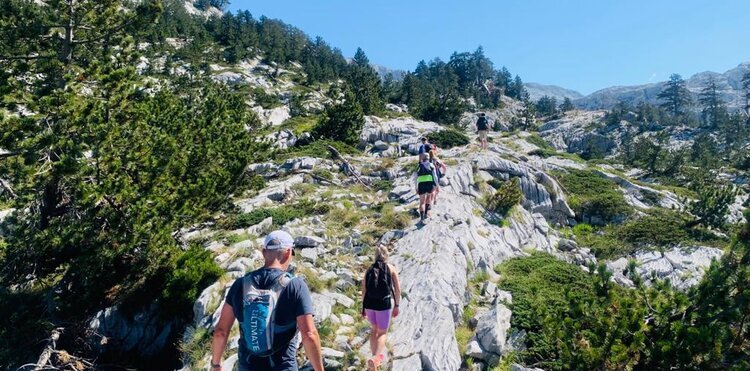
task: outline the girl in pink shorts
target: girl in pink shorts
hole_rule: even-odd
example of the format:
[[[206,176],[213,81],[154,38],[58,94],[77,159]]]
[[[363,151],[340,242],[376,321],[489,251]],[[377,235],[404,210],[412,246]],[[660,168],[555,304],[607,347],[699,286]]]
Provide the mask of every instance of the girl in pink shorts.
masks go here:
[[[387,263],[388,251],[385,246],[379,246],[376,250],[376,259],[372,266],[368,269],[362,282],[363,302],[363,309],[362,314],[367,318],[371,325],[370,344],[372,356],[367,363],[368,369],[372,371],[376,370],[384,360],[387,352],[385,344],[391,317],[397,317],[399,313],[399,308],[401,291],[397,271],[392,265]]]

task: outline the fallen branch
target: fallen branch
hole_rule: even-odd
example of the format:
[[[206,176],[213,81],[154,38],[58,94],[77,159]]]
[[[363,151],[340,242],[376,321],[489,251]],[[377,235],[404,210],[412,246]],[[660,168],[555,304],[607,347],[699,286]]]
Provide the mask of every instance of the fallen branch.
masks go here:
[[[305,174],[311,176],[313,179],[333,185],[337,186],[341,185],[337,182],[333,180],[322,177],[313,173],[312,171],[308,170],[297,170],[292,173],[297,174]]]
[[[0,191],[3,189],[9,194],[11,198],[15,199],[17,196],[9,183],[1,178],[0,179]]]
[[[372,188],[365,182],[361,178],[357,173],[355,167],[344,158],[336,148],[330,145],[327,145],[328,150],[329,150],[334,158],[341,160],[350,174],[350,175],[355,177],[363,186],[369,190]]]

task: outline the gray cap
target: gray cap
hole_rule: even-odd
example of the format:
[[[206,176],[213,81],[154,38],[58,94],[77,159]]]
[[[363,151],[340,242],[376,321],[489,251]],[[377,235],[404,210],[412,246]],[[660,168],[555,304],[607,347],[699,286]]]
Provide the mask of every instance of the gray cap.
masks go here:
[[[265,239],[263,248],[267,250],[276,250],[288,248],[292,248],[294,245],[294,240],[290,234],[282,230],[277,230],[268,234]]]

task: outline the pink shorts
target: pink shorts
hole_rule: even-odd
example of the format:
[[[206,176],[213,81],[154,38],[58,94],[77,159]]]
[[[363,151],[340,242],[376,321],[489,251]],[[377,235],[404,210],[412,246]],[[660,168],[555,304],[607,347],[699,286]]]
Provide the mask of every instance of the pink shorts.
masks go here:
[[[373,325],[382,330],[388,330],[389,326],[391,315],[392,310],[390,309],[378,311],[369,309],[365,309],[367,320]]]

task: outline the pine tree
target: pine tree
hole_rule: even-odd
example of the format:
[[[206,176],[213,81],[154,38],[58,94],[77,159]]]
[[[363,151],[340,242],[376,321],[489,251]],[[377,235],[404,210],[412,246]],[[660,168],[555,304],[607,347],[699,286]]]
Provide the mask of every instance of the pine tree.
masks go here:
[[[538,100],[535,105],[538,114],[542,116],[549,116],[553,115],[557,113],[557,102],[556,98],[545,95]]]
[[[699,101],[702,107],[702,116],[704,124],[705,125],[710,128],[715,128],[719,126],[722,121],[726,118],[727,111],[719,92],[719,85],[715,78],[711,76],[704,87],[699,94]]]
[[[686,87],[686,83],[679,74],[672,74],[664,89],[657,95],[658,99],[663,101],[660,106],[664,108],[675,118],[680,118],[685,114],[692,101],[689,90]]]
[[[559,109],[562,112],[566,112],[571,111],[575,109],[575,107],[569,97],[565,97],[562,103],[560,104]]]
[[[746,115],[750,116],[750,70],[743,75],[742,82],[742,89],[745,100],[745,106],[744,108],[746,112]]]
[[[359,140],[359,134],[364,124],[364,113],[355,95],[348,86],[344,89],[342,102],[329,105],[325,108],[324,116],[312,131],[312,135],[317,139],[328,139],[342,142],[353,145],[357,144]]]
[[[352,62],[349,66],[348,77],[347,79],[357,101],[365,114],[370,115],[380,112],[383,108],[383,104],[381,100],[381,82],[377,73],[370,64],[369,60],[362,49],[358,48],[354,58]]]

